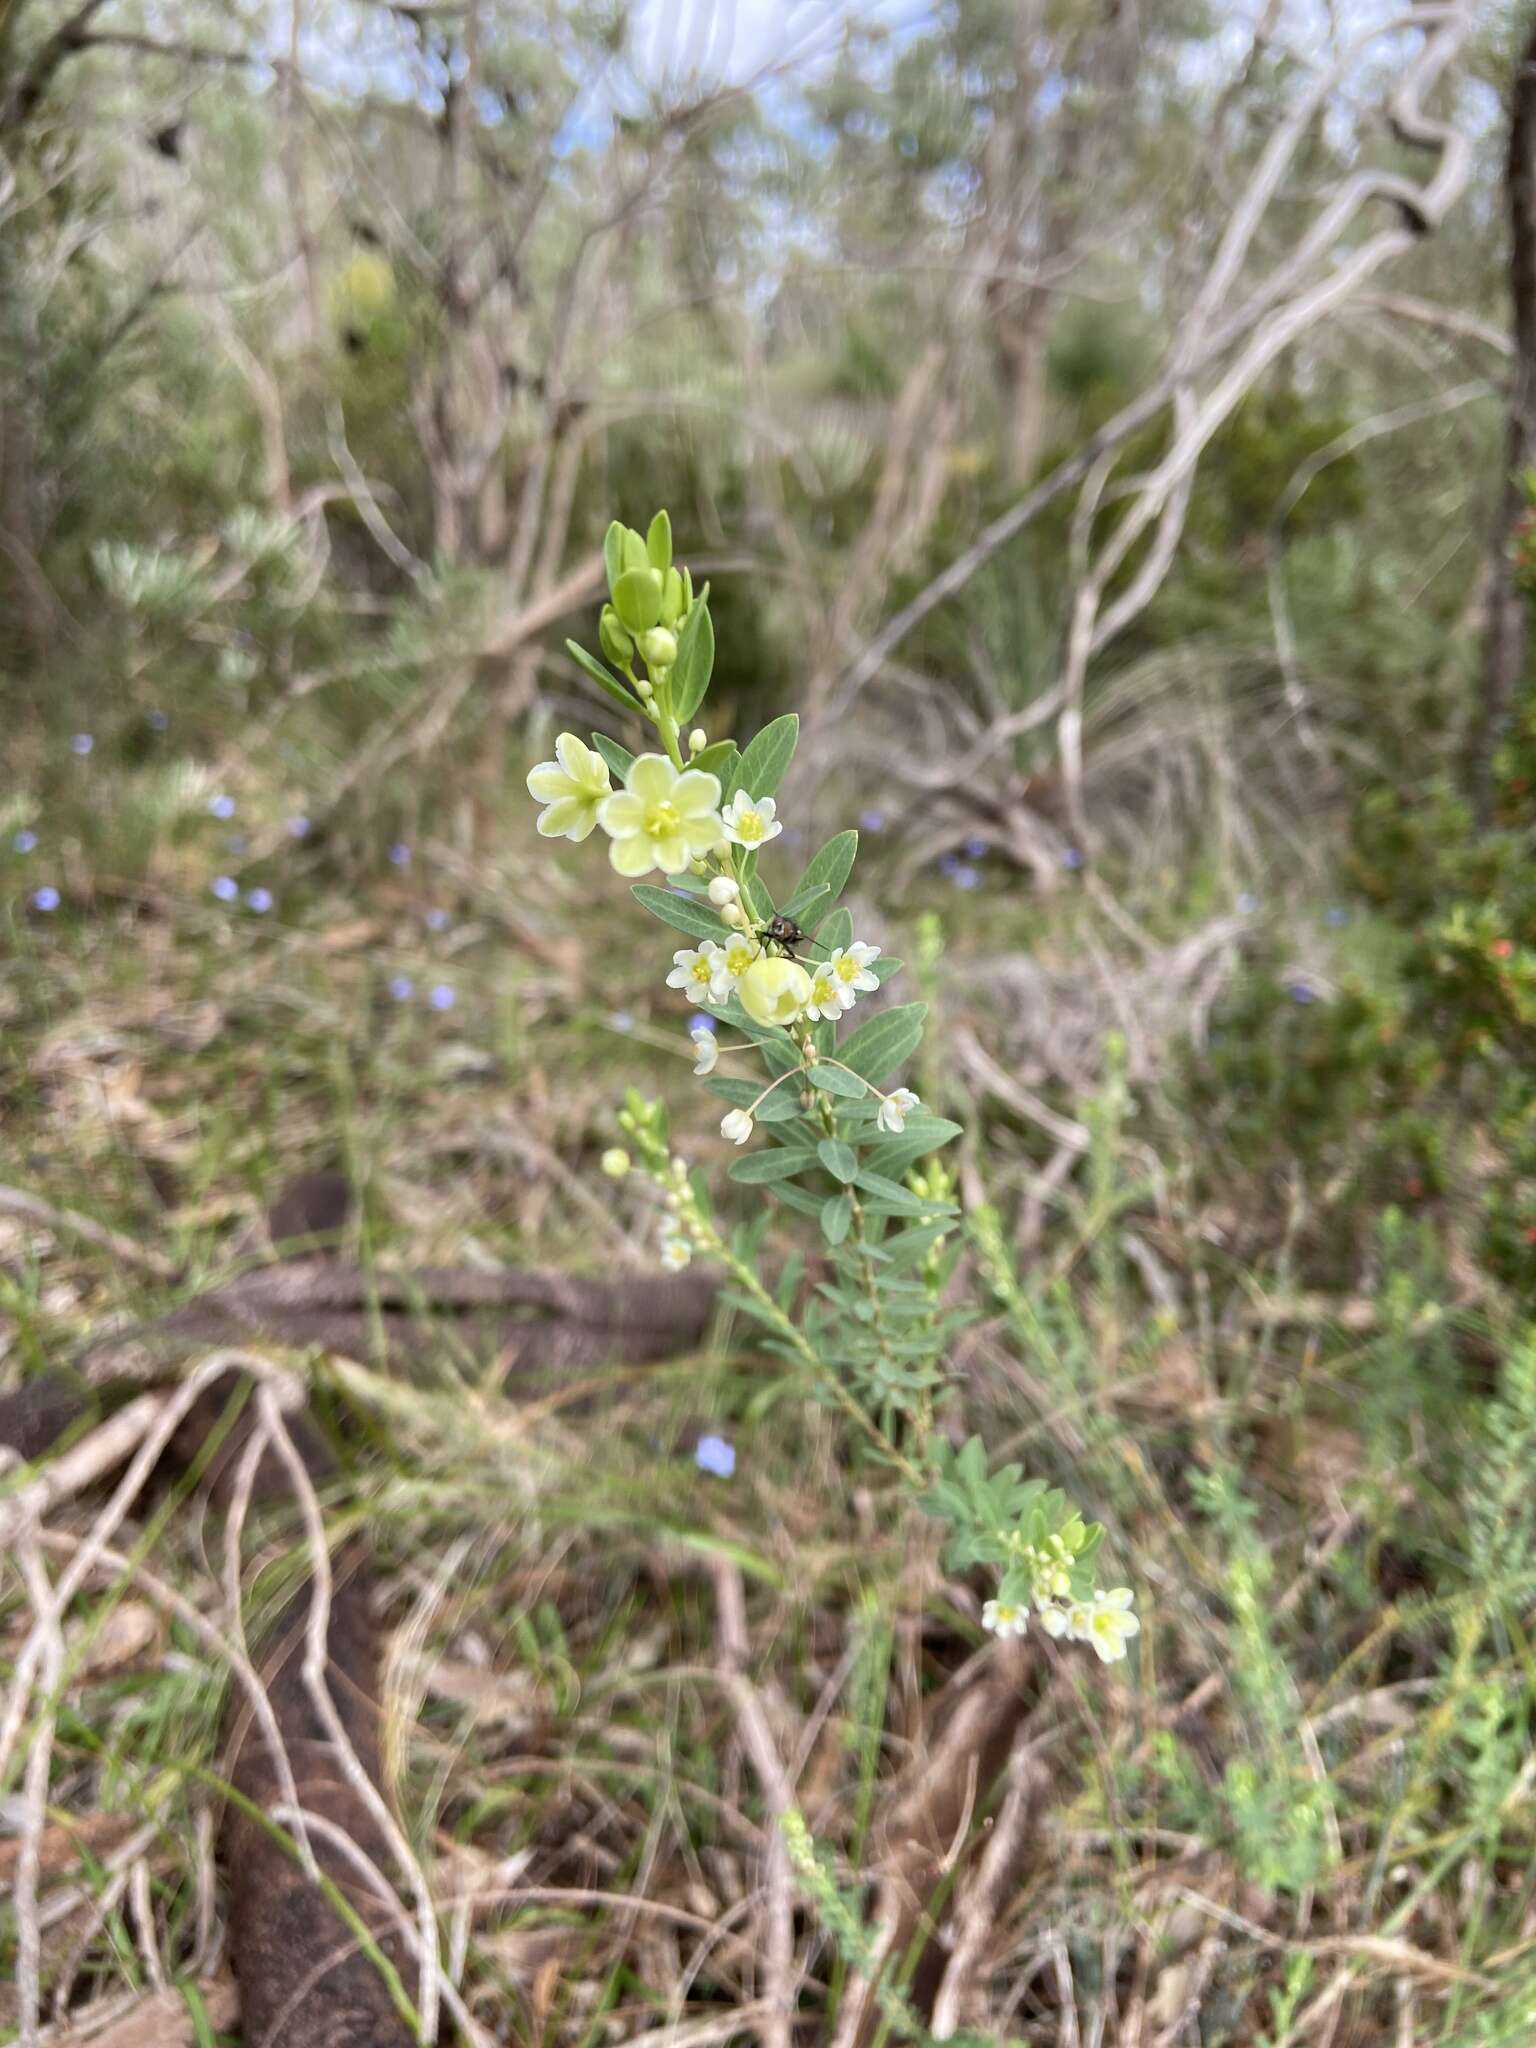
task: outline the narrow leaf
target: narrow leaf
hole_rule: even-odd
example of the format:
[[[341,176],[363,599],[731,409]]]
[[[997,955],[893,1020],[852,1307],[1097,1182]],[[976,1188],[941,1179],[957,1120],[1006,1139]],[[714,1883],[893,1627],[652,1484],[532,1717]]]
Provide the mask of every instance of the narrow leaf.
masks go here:
[[[631,752],[606,735],[594,731],[591,736],[593,746],[622,784],[626,779],[635,757]]]
[[[669,890],[646,884],[634,884],[631,891],[640,904],[662,921],[680,932],[696,938],[710,938],[722,942],[727,936],[727,929],[710,908],[688,897],[672,894]]]
[[[615,520],[610,525],[605,535],[603,546],[603,559],[610,596],[619,578],[625,571],[625,528],[622,522]]]
[[[851,1198],[846,1194],[840,1194],[827,1200],[821,1209],[820,1220],[822,1234],[827,1243],[835,1247],[841,1244],[847,1236],[851,1224],[852,1210]]]
[[[818,899],[809,893],[824,886],[831,900],[826,907],[830,909],[846,883],[857,853],[858,833],[847,829],[830,840],[812,857],[785,907],[785,914],[803,921],[805,911]]]
[[[868,1080],[877,1081],[886,1076],[913,1053],[921,1041],[926,1004],[914,1003],[893,1008],[874,1016],[840,1045],[839,1057],[845,1065]]]
[[[639,702],[629,689],[600,662],[573,640],[568,639],[565,644],[567,651],[578,666],[612,698],[627,710],[638,715],[643,715]]]
[[[846,1185],[853,1182],[858,1172],[858,1160],[851,1146],[840,1139],[823,1139],[816,1150],[822,1164],[833,1177]]]
[[[750,1154],[734,1162],[729,1169],[729,1179],[741,1184],[765,1184],[792,1178],[798,1173],[815,1164],[816,1154],[809,1148],[784,1146]]]
[[[671,685],[674,715],[680,725],[686,726],[703,700],[711,678],[715,655],[714,634],[707,603],[697,600],[688,613],[678,639],[678,655],[672,671]]]
[[[688,764],[692,767],[715,774],[721,783],[723,792],[729,785],[729,778],[733,774],[738,756],[738,750],[734,741],[720,741],[707,747]]]
[[[867,1091],[862,1081],[827,1062],[819,1062],[809,1070],[807,1078],[811,1086],[831,1095],[852,1099],[861,1099]]]
[[[759,798],[773,794],[780,785],[793,757],[797,741],[799,720],[796,714],[787,714],[774,720],[754,737],[740,757],[733,787],[745,789],[750,796]]]

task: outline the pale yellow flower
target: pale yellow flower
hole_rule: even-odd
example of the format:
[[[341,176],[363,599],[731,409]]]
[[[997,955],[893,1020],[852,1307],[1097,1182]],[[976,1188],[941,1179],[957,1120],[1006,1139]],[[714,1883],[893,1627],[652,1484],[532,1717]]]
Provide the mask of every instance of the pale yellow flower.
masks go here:
[[[563,732],[556,741],[556,760],[536,765],[526,777],[528,792],[546,807],[536,821],[538,833],[547,837],[563,836],[578,843],[588,837],[598,820],[599,807],[611,794],[609,769],[603,758],[573,734]]]
[[[649,754],[638,757],[630,767],[625,790],[607,797],[597,811],[597,820],[611,837],[610,859],[617,872],[634,878],[655,867],[668,874],[682,873],[694,858],[707,852],[721,837],[719,779],[711,773],[697,770],[679,771],[665,755]]]
[[[762,956],[752,962],[737,984],[738,997],[750,1017],[763,1026],[788,1025],[800,1018],[811,995],[811,978],[804,967],[782,956]]]

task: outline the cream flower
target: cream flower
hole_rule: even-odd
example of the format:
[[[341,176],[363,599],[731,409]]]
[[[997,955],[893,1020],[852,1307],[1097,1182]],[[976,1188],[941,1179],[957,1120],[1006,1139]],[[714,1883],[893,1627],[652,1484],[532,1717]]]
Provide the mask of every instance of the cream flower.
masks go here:
[[[1046,1633],[1053,1638],[1059,1638],[1068,1633],[1069,1625],[1069,1611],[1060,1605],[1049,1605],[1040,1609],[1040,1622]]]
[[[760,847],[783,832],[783,824],[776,819],[776,804],[772,797],[752,798],[744,791],[737,790],[722,814],[724,836],[730,842],[748,848]]]
[[[700,1028],[690,1034],[691,1042],[695,1057],[693,1072],[696,1077],[703,1077],[713,1072],[718,1062],[719,1054],[718,1042],[714,1032]]]
[[[739,1146],[746,1143],[752,1135],[754,1124],[751,1114],[746,1109],[736,1108],[727,1113],[720,1125],[721,1136]]]
[[[597,820],[612,839],[609,858],[617,872],[634,878],[655,868],[676,875],[718,842],[722,828],[718,807],[721,787],[716,776],[693,768],[680,773],[663,754],[645,754],[631,764],[625,790],[606,797],[597,810]]]
[[[685,1237],[669,1231],[663,1234],[660,1243],[659,1255],[662,1266],[670,1271],[680,1271],[690,1263],[693,1250]]]
[[[871,992],[880,986],[879,980],[870,970],[871,963],[879,956],[880,947],[855,940],[846,947],[833,950],[826,963],[826,971],[835,983],[847,992],[847,1007],[851,1007],[856,992]]]
[[[1140,1620],[1130,1611],[1134,1595],[1129,1587],[1120,1587],[1107,1592],[1096,1589],[1086,1629],[1081,1638],[1088,1641],[1101,1661],[1107,1663],[1123,1660],[1127,1654],[1128,1640],[1140,1632]]]
[[[782,956],[762,956],[752,962],[737,985],[738,996],[749,1016],[764,1027],[785,1026],[794,1022],[802,1015],[811,993],[811,978],[803,966]]]
[[[751,934],[739,934],[726,942],[717,955],[715,962],[715,979],[712,994],[716,1002],[725,1002],[735,990],[742,977],[761,954],[761,945]]]
[[[914,1109],[920,1106],[920,1098],[910,1089],[899,1087],[884,1097],[877,1113],[877,1123],[880,1129],[893,1134],[900,1134],[904,1130],[906,1116]]]
[[[1028,1624],[1028,1612],[1025,1608],[994,1600],[986,1601],[983,1608],[982,1621],[984,1628],[1002,1638],[1023,1636]]]
[[[548,837],[563,836],[575,842],[584,841],[598,821],[599,808],[610,796],[610,777],[607,762],[572,733],[561,733],[556,742],[556,760],[536,765],[526,777],[528,792],[546,806],[536,821],[538,833]]]
[[[673,954],[674,966],[665,979],[668,987],[687,990],[695,1000],[702,1002],[710,999],[721,968],[723,950],[717,941],[705,939],[697,949],[679,949]]]
[[[852,991],[845,991],[833,978],[827,966],[818,966],[811,978],[811,992],[805,1007],[805,1015],[813,1019],[834,1020],[854,1003]]]

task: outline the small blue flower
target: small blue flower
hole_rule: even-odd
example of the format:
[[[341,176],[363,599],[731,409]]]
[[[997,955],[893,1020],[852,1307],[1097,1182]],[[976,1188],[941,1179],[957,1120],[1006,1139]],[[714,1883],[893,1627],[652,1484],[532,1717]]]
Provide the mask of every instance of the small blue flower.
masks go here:
[[[456,993],[452,987],[445,983],[438,983],[431,988],[428,995],[428,1002],[434,1010],[445,1012],[454,1008],[457,1000]]]
[[[1060,865],[1067,870],[1076,871],[1084,865],[1084,855],[1079,848],[1070,845],[1063,848],[1059,856]]]
[[[963,864],[958,854],[951,852],[942,856],[938,862],[939,871],[946,876],[952,878],[957,871]]]
[[[1348,922],[1348,910],[1342,906],[1329,906],[1325,913],[1325,921],[1331,927],[1341,927]]]
[[[272,892],[265,887],[257,886],[247,892],[245,900],[249,909],[258,914],[264,914],[272,910],[274,903]]]
[[[414,983],[409,976],[401,974],[393,977],[389,984],[389,995],[397,1002],[409,1001],[414,992]]]
[[[34,909],[43,913],[52,913],[60,907],[61,898],[59,890],[51,885],[44,885],[34,892],[31,899]]]
[[[440,907],[431,907],[424,914],[424,923],[427,929],[433,932],[440,932],[447,928],[450,918],[448,911]]]
[[[990,849],[990,842],[982,835],[972,835],[964,841],[963,851],[970,860],[979,860],[984,858]]]
[[[146,721],[152,731],[163,732],[168,729],[169,721],[168,715],[163,709],[153,708],[146,713]]]
[[[610,1014],[609,1022],[612,1028],[622,1033],[630,1033],[634,1028],[635,1020],[632,1012],[627,1009],[619,1009]]]
[[[394,843],[389,849],[388,858],[392,865],[402,869],[410,866],[412,859],[412,851],[409,845],[402,841]]]
[[[695,1462],[700,1470],[723,1479],[730,1479],[735,1471],[736,1455],[733,1447],[729,1441],[715,1434],[706,1434],[700,1438],[695,1450]]]
[[[1300,1005],[1310,1005],[1317,1000],[1317,992],[1305,983],[1293,983],[1288,990],[1288,994],[1293,1002]]]
[[[955,887],[965,890],[975,889],[983,880],[978,868],[962,862],[947,870],[949,878]]]
[[[237,807],[235,799],[226,793],[221,792],[214,795],[208,803],[209,814],[218,820],[227,820],[234,816]]]
[[[311,829],[311,820],[305,815],[296,815],[289,818],[286,822],[286,830],[289,836],[295,839],[303,839]]]
[[[861,830],[875,835],[884,830],[887,822],[886,812],[878,808],[868,808],[859,815],[858,825]]]
[[[73,736],[70,743],[72,752],[77,756],[82,758],[88,756],[92,753],[94,745],[94,739],[92,735],[87,733],[80,733]]]
[[[13,850],[20,854],[28,854],[35,850],[38,843],[37,833],[25,828],[16,832],[12,841]]]
[[[231,877],[222,875],[215,878],[211,885],[211,891],[219,901],[228,903],[237,900],[240,892],[238,883]]]
[[[1239,913],[1245,916],[1252,915],[1258,910],[1258,898],[1250,892],[1243,892],[1236,900],[1236,907]]]
[[[690,1015],[687,1024],[687,1029],[690,1035],[701,1031],[713,1034],[717,1031],[717,1021],[711,1014],[700,1011],[696,1011]]]

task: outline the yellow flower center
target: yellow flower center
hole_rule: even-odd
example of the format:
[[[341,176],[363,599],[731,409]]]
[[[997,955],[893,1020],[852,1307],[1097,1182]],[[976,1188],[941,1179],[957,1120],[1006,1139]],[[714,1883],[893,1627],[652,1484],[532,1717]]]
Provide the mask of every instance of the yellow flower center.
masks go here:
[[[754,810],[748,809],[739,812],[736,819],[736,830],[742,842],[751,843],[761,839],[763,835],[763,821],[760,813]]]
[[[812,995],[813,1001],[819,1005],[833,1000],[834,992],[832,985],[824,975],[819,975],[813,980]]]
[[[650,805],[645,814],[645,830],[648,837],[655,838],[671,837],[678,831],[681,822],[679,813],[671,800],[663,799]]]
[[[839,979],[845,982],[853,981],[859,970],[857,961],[844,957],[837,960],[835,964],[835,971]]]
[[[712,970],[710,962],[704,958],[698,958],[693,964],[691,970],[692,979],[697,983],[706,984],[712,979]]]

